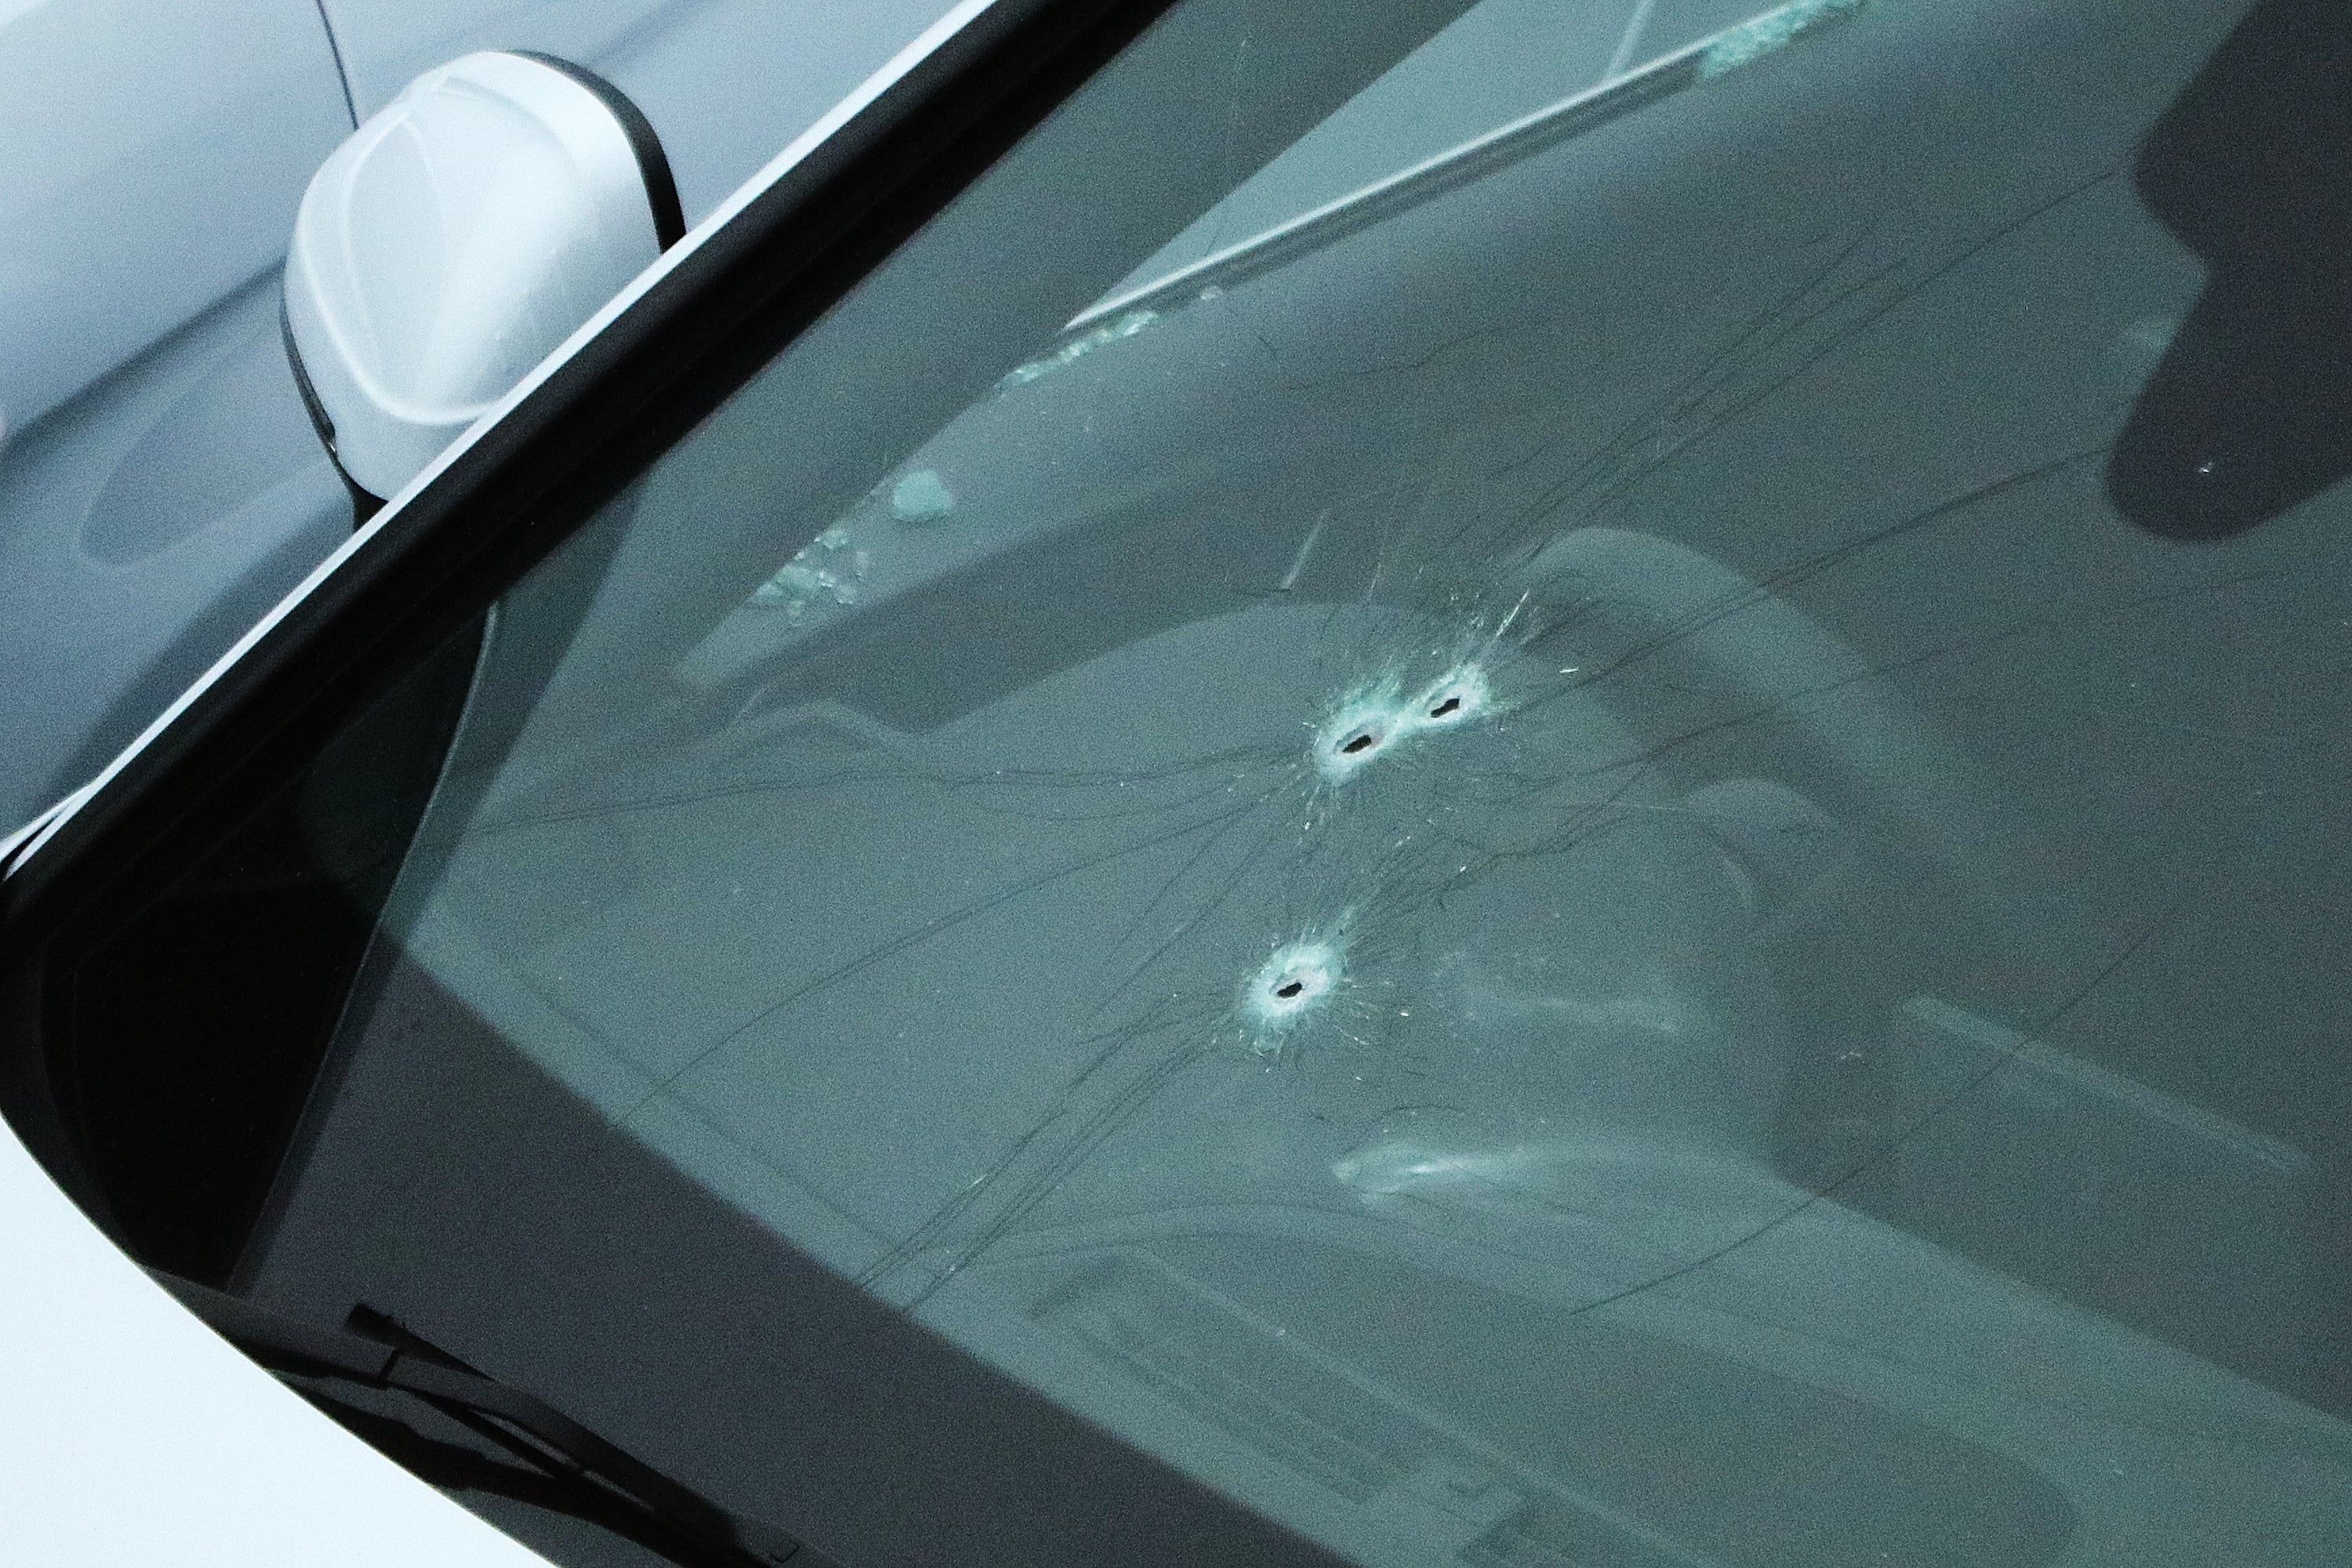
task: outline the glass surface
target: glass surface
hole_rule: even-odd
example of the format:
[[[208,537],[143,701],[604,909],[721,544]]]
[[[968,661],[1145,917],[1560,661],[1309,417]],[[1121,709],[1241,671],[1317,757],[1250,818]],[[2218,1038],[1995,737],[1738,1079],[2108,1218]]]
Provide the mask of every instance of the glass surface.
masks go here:
[[[361,1268],[394,1296],[472,1244],[483,1321],[594,1286],[670,1311],[612,1230],[468,1241],[509,1183],[635,1212],[477,1086],[523,1065],[610,1146],[650,1152],[690,1188],[996,1368],[1355,1562],[1385,1565],[2327,1565],[2352,1561],[2352,1079],[2345,1061],[2345,680],[2352,638],[2343,239],[2338,5],[1806,0],[1756,17],[1661,0],[1563,7],[1486,0],[1287,145],[1228,171],[1214,117],[1142,159],[1215,170],[1208,205],[1171,206],[1103,123],[1166,85],[1146,41],[677,447],[503,605],[449,775],[394,899],[376,976],[343,1024],[344,1067],[253,1285],[287,1301]],[[1195,29],[1239,123],[1291,89],[1253,49],[1255,8],[1190,5],[1155,37]],[[762,1440],[736,1374],[683,1363],[647,1375],[699,1431]],[[462,1051],[415,1021],[427,991],[479,1024]],[[1340,34],[1370,10],[1283,8]]]

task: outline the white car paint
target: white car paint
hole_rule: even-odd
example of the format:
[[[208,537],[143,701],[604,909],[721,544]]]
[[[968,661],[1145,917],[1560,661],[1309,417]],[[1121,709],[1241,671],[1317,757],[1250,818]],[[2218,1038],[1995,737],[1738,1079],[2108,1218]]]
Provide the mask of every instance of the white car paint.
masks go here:
[[[645,176],[625,126],[594,89],[542,60],[503,51],[476,51],[427,72],[343,142],[310,181],[282,276],[288,331],[329,425],[342,471],[376,497],[397,490],[574,328],[655,259],[663,247]]]
[[[0,1341],[9,1351],[0,1361],[0,1560],[16,1568],[100,1568],[149,1563],[182,1568],[524,1568],[545,1562],[376,1453],[285,1388],[198,1322],[107,1241],[51,1183],[12,1133],[0,1125]]]

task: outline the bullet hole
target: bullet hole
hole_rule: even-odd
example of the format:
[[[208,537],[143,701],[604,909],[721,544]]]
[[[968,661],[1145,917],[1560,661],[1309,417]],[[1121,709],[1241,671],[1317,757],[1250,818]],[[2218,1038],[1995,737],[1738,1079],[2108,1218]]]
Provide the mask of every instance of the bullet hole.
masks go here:
[[[1341,784],[1383,752],[1433,732],[1457,728],[1492,710],[1487,675],[1481,662],[1464,662],[1414,693],[1393,675],[1357,688],[1336,706],[1329,720],[1321,727],[1315,752],[1320,771],[1327,784]]]
[[[1402,702],[1396,683],[1392,679],[1369,689],[1361,689],[1338,704],[1328,721],[1319,727],[1314,749],[1318,770],[1327,784],[1342,784],[1402,738],[1417,717],[1412,709]]]
[[[1490,705],[1486,674],[1480,665],[1467,664],[1455,668],[1428,688],[1414,705],[1412,720],[1416,727],[1425,729],[1453,728],[1482,714]]]
[[[1279,947],[1244,985],[1240,1009],[1245,1044],[1253,1054],[1268,1057],[1279,1054],[1286,1038],[1303,1022],[1325,1005],[1344,980],[1344,953],[1339,938],[1318,938],[1297,941]]]

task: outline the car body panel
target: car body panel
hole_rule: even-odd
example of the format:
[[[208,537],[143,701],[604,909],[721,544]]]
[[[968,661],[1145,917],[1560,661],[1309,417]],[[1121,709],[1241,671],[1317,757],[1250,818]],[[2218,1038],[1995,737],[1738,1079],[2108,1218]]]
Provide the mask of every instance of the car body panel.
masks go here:
[[[190,1568],[278,1568],[331,1563],[340,1568],[526,1568],[543,1560],[382,1458],[198,1323],[89,1224],[5,1129],[0,1129],[0,1333],[11,1349],[0,1372],[0,1561],[32,1566],[167,1563]]]
[[[0,354],[0,416],[17,432],[276,263],[310,173],[352,127],[331,54],[310,0],[216,0],[198,7],[160,0],[43,0],[0,14],[0,321],[5,321],[6,353]]]
[[[0,665],[1,824],[20,824],[87,779],[349,532],[351,505],[306,419],[279,341],[278,270],[307,179],[348,132],[420,71],[477,47],[540,49],[596,68],[640,105],[660,135],[694,223],[946,9],[940,0],[893,0],[845,12],[814,4],[399,5],[348,0],[320,9],[304,0],[248,0],[194,9],[141,0],[47,0],[0,19],[0,315],[16,339],[0,370]],[[352,83],[349,109],[337,71],[338,58]]]

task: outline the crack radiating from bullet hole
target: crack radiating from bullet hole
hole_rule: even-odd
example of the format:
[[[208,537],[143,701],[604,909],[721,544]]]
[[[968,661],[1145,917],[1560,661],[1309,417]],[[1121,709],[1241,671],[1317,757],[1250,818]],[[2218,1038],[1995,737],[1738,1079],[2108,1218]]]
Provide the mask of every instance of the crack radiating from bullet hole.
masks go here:
[[[1347,937],[1344,921],[1324,935],[1301,938],[1277,948],[1244,985],[1240,1009],[1246,1047],[1254,1055],[1268,1058],[1279,1055],[1294,1031],[1332,1000],[1347,983]]]

